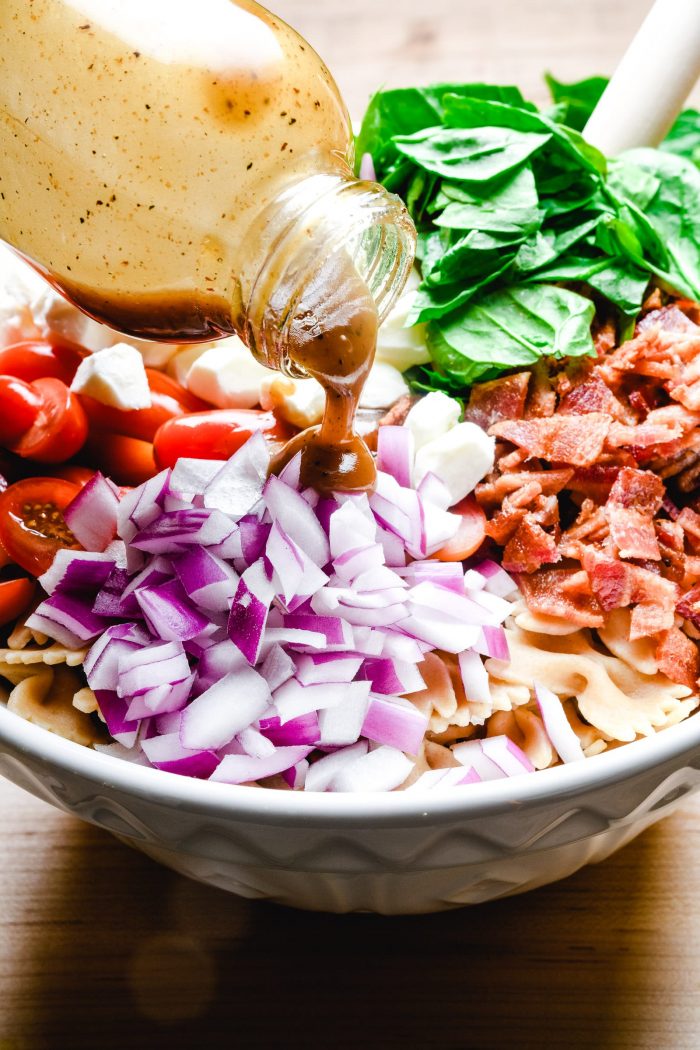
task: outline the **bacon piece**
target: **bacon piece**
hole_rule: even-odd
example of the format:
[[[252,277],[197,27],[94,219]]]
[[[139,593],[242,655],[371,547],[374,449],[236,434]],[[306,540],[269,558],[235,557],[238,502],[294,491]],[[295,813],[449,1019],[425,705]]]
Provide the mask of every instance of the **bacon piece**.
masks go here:
[[[602,507],[597,506],[591,499],[585,499],[575,522],[561,536],[559,547],[560,552],[563,557],[580,559],[584,543],[599,543],[606,539],[610,530]]]
[[[616,325],[613,320],[609,319],[604,322],[596,326],[593,333],[594,347],[596,354],[601,358],[615,347],[617,339]]]
[[[544,565],[558,561],[560,557],[554,538],[548,533],[528,515],[518,527],[506,546],[503,553],[502,564],[504,569],[509,572],[520,573],[533,573]]]
[[[603,412],[611,415],[616,419],[623,420],[627,414],[622,405],[612,392],[609,387],[597,374],[593,373],[582,382],[572,388],[559,404],[558,411],[563,414],[588,414],[592,412]]]
[[[697,327],[674,303],[646,313],[637,323],[635,331],[635,336],[653,329],[660,329],[667,332],[680,333],[697,331]]]
[[[475,423],[486,430],[493,424],[503,419],[521,419],[524,414],[530,376],[530,372],[522,372],[499,379],[473,385],[465,414],[465,419]]]
[[[663,482],[650,472],[626,467],[621,469],[612,488],[604,509],[605,516],[610,526],[610,534],[621,558],[632,558],[646,560],[660,560],[661,555],[656,537],[653,518],[662,505],[665,493]]]
[[[528,418],[544,418],[552,416],[556,410],[557,402],[556,394],[553,388],[546,362],[540,360],[533,367],[531,372],[530,391],[525,413]]]
[[[503,474],[493,480],[490,479],[476,485],[475,494],[478,502],[483,505],[490,503],[499,503],[509,494],[517,491],[525,486],[538,485],[540,490],[535,495],[543,494],[548,495],[556,494],[566,487],[573,474],[573,470],[567,469],[560,470],[521,472]]]
[[[700,514],[689,507],[684,507],[675,521],[683,530],[692,547],[696,550],[700,547]]]
[[[605,465],[599,463],[588,467],[576,468],[568,485],[569,489],[599,503],[604,503],[607,498],[621,467]]]
[[[655,524],[657,539],[661,556],[662,568],[662,575],[676,583],[682,583],[686,573],[686,556],[684,550],[684,536],[682,528],[677,522],[664,519],[657,519]]]
[[[532,574],[524,574],[519,577],[519,585],[531,612],[551,616],[556,616],[583,627],[602,627],[604,623],[603,610],[593,594],[577,590],[573,592],[567,590],[566,584],[575,576],[579,576],[580,572],[574,569],[542,569]]]
[[[676,606],[677,613],[685,619],[690,620],[694,626],[700,628],[700,584],[696,584],[680,598]]]
[[[582,563],[590,578],[592,591],[605,611],[635,605],[632,614],[630,636],[632,640],[649,635],[673,626],[674,613],[679,594],[679,588],[676,584],[645,568],[618,560],[592,548],[586,548],[582,556]]]
[[[697,645],[682,631],[675,626],[663,632],[656,650],[656,658],[660,671],[673,681],[687,686],[694,690],[697,684],[700,673],[700,655]]]
[[[592,412],[585,416],[571,415],[554,416],[545,418],[500,422],[491,427],[489,432],[527,450],[532,455],[552,462],[584,467],[594,464],[601,454],[611,423],[610,417],[602,413]]]

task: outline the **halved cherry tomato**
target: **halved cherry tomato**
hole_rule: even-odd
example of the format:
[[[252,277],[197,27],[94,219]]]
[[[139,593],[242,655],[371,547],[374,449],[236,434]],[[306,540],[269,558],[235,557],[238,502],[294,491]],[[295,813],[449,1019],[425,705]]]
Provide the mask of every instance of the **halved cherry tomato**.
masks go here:
[[[82,359],[88,352],[71,342],[48,340],[25,340],[10,345],[0,350],[0,374],[14,376],[28,382],[48,377],[58,378],[67,385],[71,383]]]
[[[57,551],[64,548],[82,549],[66,525],[63,516],[63,511],[80,491],[79,486],[60,479],[41,477],[24,479],[8,487],[0,496],[0,542],[12,560],[34,576],[40,575],[49,568]]]
[[[121,410],[104,404],[84,394],[78,395],[89,419],[91,431],[99,430],[135,438],[145,441],[152,441],[158,428],[171,419],[189,413],[205,411],[209,406],[203,401],[191,394],[171,378],[153,369],[146,369],[151,395],[152,403],[149,408],[137,410]]]
[[[0,444],[6,447],[12,447],[30,428],[35,421],[42,407],[42,398],[30,384],[13,376],[0,375]]]
[[[85,447],[84,456],[91,464],[120,486],[137,486],[155,475],[159,469],[155,462],[153,444],[135,438],[114,434],[92,434]]]
[[[49,377],[35,380],[30,387],[40,398],[40,409],[32,425],[17,442],[10,446],[11,450],[23,458],[45,463],[63,463],[81,449],[86,440],[88,428],[85,413],[75,394],[60,379]]]
[[[19,579],[8,580],[0,583],[0,626],[7,624],[15,620],[28,609],[33,599],[36,588],[36,581],[25,578],[17,578]]]
[[[431,556],[442,561],[461,561],[470,556],[480,547],[484,540],[486,520],[484,512],[473,497],[470,495],[450,509],[452,513],[460,514],[462,519],[456,534],[439,550]]]
[[[173,419],[161,426],[154,438],[154,447],[156,462],[161,469],[174,466],[178,458],[227,459],[235,452],[256,432],[260,431],[276,451],[292,436],[293,431],[285,424],[280,423],[272,412],[253,409],[221,409],[184,416]]]
[[[68,481],[82,488],[95,476],[95,470],[90,468],[76,465],[67,465],[62,467],[54,468],[51,472],[54,477]]]

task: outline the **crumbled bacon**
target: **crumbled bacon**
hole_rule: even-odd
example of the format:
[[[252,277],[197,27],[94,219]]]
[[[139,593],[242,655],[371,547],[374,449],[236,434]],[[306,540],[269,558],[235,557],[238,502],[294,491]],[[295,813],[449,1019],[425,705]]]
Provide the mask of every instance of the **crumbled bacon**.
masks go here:
[[[603,320],[595,330],[597,357],[563,364],[549,359],[526,371],[472,389],[468,412],[498,440],[494,471],[476,488],[476,498],[487,514],[487,535],[503,548],[502,559],[505,568],[515,573],[531,612],[565,619],[576,625],[595,628],[615,609],[630,609],[630,640],[654,636],[660,669],[676,681],[695,687],[699,671],[698,645],[676,626],[681,616],[690,631],[700,630],[700,306],[653,290],[631,340],[616,346],[610,322]]]
[[[692,689],[696,688],[700,671],[700,655],[697,645],[682,631],[675,626],[661,633],[659,643],[656,650],[656,658],[660,671],[673,681],[686,685]]]
[[[600,412],[591,412],[585,416],[571,415],[559,415],[534,419],[499,422],[490,428],[490,433],[525,449],[533,456],[557,463],[583,467],[593,465],[601,454],[611,423],[610,417]]]
[[[530,376],[530,372],[521,372],[507,377],[479,384],[472,387],[469,401],[465,411],[465,419],[477,424],[486,430],[496,422],[506,419],[521,419],[524,414]]]

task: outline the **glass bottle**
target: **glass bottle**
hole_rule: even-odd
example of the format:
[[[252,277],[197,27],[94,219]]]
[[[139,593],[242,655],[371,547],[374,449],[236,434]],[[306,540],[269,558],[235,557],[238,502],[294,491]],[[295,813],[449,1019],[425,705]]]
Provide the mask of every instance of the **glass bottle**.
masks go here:
[[[0,7],[0,235],[86,313],[130,335],[180,342],[206,340],[237,331],[263,363],[298,374],[302,369],[287,357],[288,336],[304,289],[338,253],[348,253],[376,303],[380,319],[389,311],[411,269],[415,232],[402,202],[379,186],[352,177],[353,141],[349,117],[329,72],[311,47],[285,23],[248,0],[4,0]]]

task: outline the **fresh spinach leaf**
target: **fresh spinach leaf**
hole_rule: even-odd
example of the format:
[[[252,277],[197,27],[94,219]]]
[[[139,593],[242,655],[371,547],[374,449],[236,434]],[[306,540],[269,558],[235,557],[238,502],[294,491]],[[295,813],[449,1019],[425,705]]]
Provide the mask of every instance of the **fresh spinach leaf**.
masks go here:
[[[546,72],[545,77],[553,101],[560,106],[560,121],[579,131],[583,130],[608,83],[608,77],[595,76],[567,84],[557,80],[552,74]]]
[[[700,166],[700,111],[693,109],[686,109],[680,113],[673,125],[666,138],[661,144],[660,149],[682,156],[693,162],[696,166]]]
[[[412,135],[395,135],[394,143],[398,151],[425,170],[447,178],[459,178],[468,183],[483,183],[504,175],[522,165],[528,157],[545,143],[549,136],[515,131],[507,128],[483,127],[468,129],[455,129],[447,127],[435,127],[421,130]]]
[[[461,230],[480,230],[505,235],[531,232],[537,228],[541,219],[537,192],[534,177],[530,168],[524,166],[513,176],[492,188],[490,193],[482,195],[459,186],[459,195],[455,200],[450,200],[443,182],[446,202],[440,214],[434,217],[433,221],[437,226]]]
[[[544,356],[564,357],[589,355],[594,352],[590,328],[594,313],[594,304],[584,297],[554,285],[523,284],[515,285],[492,292],[443,319],[431,323],[428,329],[429,346],[433,360],[446,375],[467,385],[485,376],[510,368],[531,365]]]

